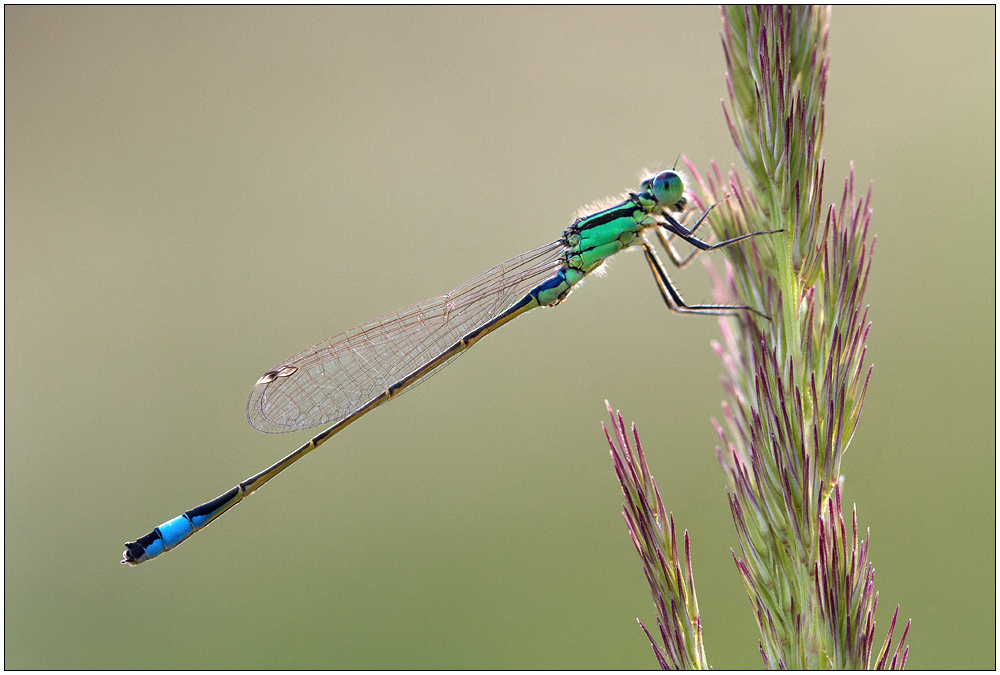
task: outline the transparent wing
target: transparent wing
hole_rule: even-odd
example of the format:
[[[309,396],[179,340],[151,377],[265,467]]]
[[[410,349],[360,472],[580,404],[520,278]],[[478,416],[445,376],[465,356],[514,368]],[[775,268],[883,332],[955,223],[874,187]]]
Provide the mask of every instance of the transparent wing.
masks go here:
[[[440,355],[473,330],[493,320],[561,266],[564,246],[557,241],[506,261],[444,295],[415,304],[367,322],[318,344],[277,365],[262,376],[250,394],[247,409],[248,420],[255,429],[270,433],[287,432],[318,425],[335,423],[351,415],[375,397]],[[442,368],[438,367],[423,376],[421,381]]]

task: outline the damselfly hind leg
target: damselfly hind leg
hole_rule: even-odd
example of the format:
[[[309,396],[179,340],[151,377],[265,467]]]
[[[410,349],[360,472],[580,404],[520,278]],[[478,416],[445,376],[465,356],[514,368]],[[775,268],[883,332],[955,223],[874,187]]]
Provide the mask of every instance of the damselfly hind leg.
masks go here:
[[[645,239],[642,245],[646,260],[652,272],[658,288],[665,303],[670,310],[677,313],[686,314],[731,315],[739,311],[750,311],[770,321],[770,316],[748,306],[742,305],[703,304],[689,305],[685,302],[670,279],[652,246]]]

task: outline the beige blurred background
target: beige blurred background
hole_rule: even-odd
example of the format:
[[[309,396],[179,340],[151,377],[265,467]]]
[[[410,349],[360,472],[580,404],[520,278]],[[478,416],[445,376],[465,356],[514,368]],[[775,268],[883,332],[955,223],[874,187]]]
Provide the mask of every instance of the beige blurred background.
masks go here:
[[[736,160],[718,101],[725,94],[717,8],[112,8],[5,7],[5,668],[647,668],[656,664],[635,619],[653,624],[653,606],[620,514],[621,498],[601,429],[605,398],[637,424],[668,508],[691,536],[708,659],[717,668],[760,667],[756,627],[729,549],[737,547],[709,418],[720,413],[715,320],[665,312],[641,256],[625,255],[560,307],[520,318],[408,396],[371,414],[178,550],[133,570],[117,564],[124,543],[269,465],[309,437],[259,435],[244,420],[245,398],[260,372],[304,348],[367,319],[448,290],[503,260],[554,239],[580,205],[635,186],[640,169],[670,166],[681,151],[699,165]],[[867,354],[875,369],[859,431],[844,461],[847,500],[870,533],[879,603],[878,642],[897,603],[912,622],[909,665],[914,668],[995,668],[995,8],[837,9],[833,13],[826,135],[828,199],[837,198],[852,159],[862,186],[874,179],[876,254],[867,300],[874,325]],[[711,297],[699,265],[676,276],[689,301]]]

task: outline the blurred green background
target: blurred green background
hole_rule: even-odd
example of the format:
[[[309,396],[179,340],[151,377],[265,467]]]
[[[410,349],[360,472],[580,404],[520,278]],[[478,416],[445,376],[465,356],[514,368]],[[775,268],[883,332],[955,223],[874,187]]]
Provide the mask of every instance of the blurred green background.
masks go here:
[[[709,418],[720,414],[715,320],[666,312],[640,255],[624,255],[559,308],[520,318],[412,393],[364,419],[177,551],[132,570],[118,564],[123,544],[265,467],[310,437],[259,435],[245,423],[245,398],[258,376],[277,361],[360,322],[443,292],[512,256],[555,239],[579,206],[637,185],[640,169],[669,167],[681,151],[702,167],[736,161],[721,110],[724,69],[716,8],[115,8],[7,6],[5,10],[5,650],[5,668],[647,668],[656,664],[635,619],[653,622],[653,605],[620,513],[622,500],[601,428],[605,397],[638,425],[665,503],[690,534],[708,658],[716,668],[760,668],[756,627],[729,549],[737,546]],[[914,668],[995,668],[995,8],[836,9],[833,13],[826,126],[827,200],[837,199],[852,159],[862,186],[874,179],[876,251],[869,291],[873,376],[859,430],[844,462],[847,504],[871,532],[882,640],[895,604],[912,622],[909,665]],[[689,301],[711,298],[699,265],[675,277]]]

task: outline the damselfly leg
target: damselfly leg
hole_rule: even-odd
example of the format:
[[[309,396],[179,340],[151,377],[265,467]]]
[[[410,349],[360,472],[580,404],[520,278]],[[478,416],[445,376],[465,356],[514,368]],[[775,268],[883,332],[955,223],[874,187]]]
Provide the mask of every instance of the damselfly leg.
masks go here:
[[[721,200],[710,206],[690,229],[668,213],[664,213],[656,233],[668,254],[673,265],[679,269],[686,267],[699,252],[718,249],[758,235],[776,233],[782,230],[749,233],[720,242],[712,244],[695,237],[695,233],[713,209],[725,200]],[[689,305],[685,302],[660,261],[654,249],[644,234],[643,239],[643,252],[665,303],[672,312],[718,315],[729,315],[746,309],[770,321],[767,315],[746,305],[701,304]],[[672,245],[675,236],[695,247],[693,251],[686,256],[681,256]],[[671,236],[665,236],[664,231],[669,232]]]

